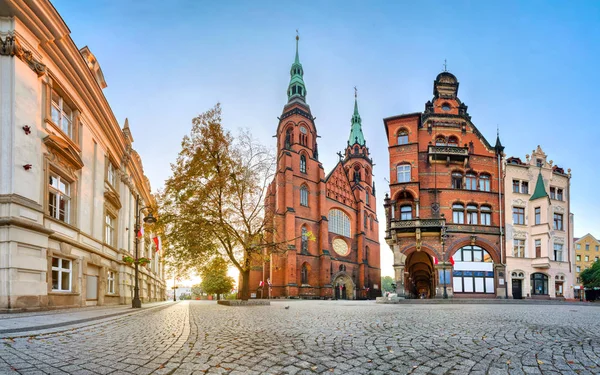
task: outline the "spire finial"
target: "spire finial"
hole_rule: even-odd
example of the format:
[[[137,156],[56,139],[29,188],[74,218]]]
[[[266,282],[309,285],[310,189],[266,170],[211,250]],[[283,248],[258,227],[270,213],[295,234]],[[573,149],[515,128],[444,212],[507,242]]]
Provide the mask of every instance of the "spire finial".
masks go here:
[[[444,59],[444,72],[447,72],[447,61],[448,60]]]
[[[355,95],[355,99],[357,99],[357,88],[358,87],[354,86]]]
[[[296,56],[295,60],[297,64],[299,61],[298,47],[299,41],[299,33],[297,28],[296,30],[296,34],[297,32],[296,39]]]

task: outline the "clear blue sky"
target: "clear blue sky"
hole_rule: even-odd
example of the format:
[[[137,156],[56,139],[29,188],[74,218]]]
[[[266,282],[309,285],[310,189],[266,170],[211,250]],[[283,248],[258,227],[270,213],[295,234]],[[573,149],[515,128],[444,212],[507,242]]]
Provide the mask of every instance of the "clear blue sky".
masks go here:
[[[597,149],[600,135],[597,112],[597,91],[600,85],[600,1],[559,2],[555,1],[448,2],[306,1],[302,2],[180,1],[52,1],[70,29],[78,47],[88,45],[100,63],[109,87],[104,91],[120,123],[128,116],[135,142],[154,189],[161,187],[179,150],[182,136],[189,132],[192,118],[221,101],[226,125],[229,129],[248,128],[264,143],[273,145],[278,118],[285,103],[290,66],[293,61],[295,29],[300,30],[300,58],[304,68],[308,99],[321,137],[319,154],[327,172],[336,164],[336,152],[345,148],[353,106],[353,86],[358,86],[363,130],[375,162],[379,220],[384,223],[382,200],[387,189],[387,146],[382,118],[422,110],[426,101],[432,98],[432,83],[447,58],[448,68],[460,81],[459,98],[468,105],[473,122],[490,142],[494,142],[497,124],[508,155],[523,157],[540,144],[550,159],[563,168],[572,168],[572,211],[575,215],[575,236],[590,232],[599,238],[597,188],[600,184]],[[392,275],[392,254],[385,243],[381,224],[382,273]]]

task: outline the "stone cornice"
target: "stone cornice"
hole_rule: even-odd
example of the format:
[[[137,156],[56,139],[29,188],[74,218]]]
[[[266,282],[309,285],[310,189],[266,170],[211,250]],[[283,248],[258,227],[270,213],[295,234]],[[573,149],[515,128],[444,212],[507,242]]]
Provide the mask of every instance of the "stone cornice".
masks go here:
[[[16,194],[5,194],[0,196],[0,204],[17,204],[31,209],[40,212],[44,212],[42,205],[34,201]]]
[[[5,226],[15,226],[42,233],[42,234],[51,235],[55,233],[55,231],[47,228],[40,224],[33,222],[32,221],[14,217],[0,217],[0,227]]]

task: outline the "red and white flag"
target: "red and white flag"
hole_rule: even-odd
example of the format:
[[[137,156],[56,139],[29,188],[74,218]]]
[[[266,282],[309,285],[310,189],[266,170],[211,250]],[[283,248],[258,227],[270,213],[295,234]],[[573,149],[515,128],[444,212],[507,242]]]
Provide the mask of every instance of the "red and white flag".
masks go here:
[[[434,265],[439,264],[439,260],[435,257],[431,257],[433,258],[433,263]],[[454,266],[455,262],[453,258],[454,257],[450,257],[449,259],[449,263],[453,266]]]
[[[433,259],[433,264],[435,265],[439,263],[437,258],[436,257],[432,257]]]
[[[137,234],[138,238],[143,238],[144,234],[144,227],[143,223],[140,227],[140,229]]]
[[[159,236],[155,236],[153,239],[153,240],[155,244],[155,252],[157,252],[161,249],[162,245],[161,242],[161,238]]]

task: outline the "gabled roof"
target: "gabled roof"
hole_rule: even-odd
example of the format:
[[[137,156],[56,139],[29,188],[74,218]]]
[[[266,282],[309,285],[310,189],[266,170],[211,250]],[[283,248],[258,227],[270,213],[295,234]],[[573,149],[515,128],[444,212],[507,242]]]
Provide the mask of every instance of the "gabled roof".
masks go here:
[[[589,233],[587,234],[586,234],[580,238],[574,238],[574,242],[579,242],[586,238],[586,237],[590,237],[596,242],[600,242],[594,236]]]

